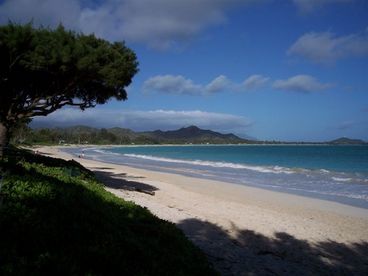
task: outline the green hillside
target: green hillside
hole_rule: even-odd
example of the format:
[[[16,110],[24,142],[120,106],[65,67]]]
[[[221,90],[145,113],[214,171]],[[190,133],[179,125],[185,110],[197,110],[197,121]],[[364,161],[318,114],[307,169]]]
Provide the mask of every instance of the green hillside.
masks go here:
[[[184,235],[174,224],[159,219],[151,214],[148,210],[118,198],[105,190],[102,184],[95,179],[92,173],[74,161],[69,161],[33,155],[23,151],[17,151],[0,163],[1,167],[5,173],[2,183],[0,213],[0,275],[213,275],[214,271],[210,267],[205,257]]]
[[[164,131],[158,130],[154,131],[138,132],[129,129],[114,127],[116,128],[101,129],[84,126],[75,126],[64,128],[52,128],[30,129],[14,135],[14,142],[19,142],[33,144],[57,144],[62,143],[85,144],[146,144],[208,144],[226,144],[251,143],[252,141],[241,138],[233,134],[224,134],[209,130],[205,130],[192,126],[171,131]]]

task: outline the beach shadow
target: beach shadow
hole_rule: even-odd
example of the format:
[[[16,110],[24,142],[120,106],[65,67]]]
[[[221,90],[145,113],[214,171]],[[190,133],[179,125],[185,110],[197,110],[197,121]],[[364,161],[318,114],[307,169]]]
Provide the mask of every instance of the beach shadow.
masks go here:
[[[55,155],[51,153],[41,152],[35,152],[35,154],[37,154],[47,156],[53,156]]]
[[[143,179],[146,177],[142,176],[139,176],[129,175],[126,173],[113,173],[114,177],[119,177],[127,179]],[[109,167],[92,167],[94,168],[89,168],[95,171],[96,170],[103,170],[101,171],[109,170],[113,170],[113,168]]]
[[[116,173],[105,171],[97,170],[93,170],[97,179],[102,182],[104,183],[104,185],[110,188],[119,189],[130,191],[135,191],[144,193],[152,195],[159,189],[151,185],[135,181],[131,181],[126,179],[127,178],[145,178],[143,177],[139,177],[129,176],[125,173]]]
[[[204,251],[215,268],[223,275],[368,275],[368,242],[364,241],[359,243],[345,244],[329,240],[324,242],[310,243],[306,240],[298,239],[284,232],[275,232],[273,237],[268,237],[250,230],[233,228],[231,233],[214,224],[196,219],[188,219],[182,221],[178,225],[191,240]]]
[[[114,168],[106,167],[93,167],[93,169],[100,170],[110,170]]]

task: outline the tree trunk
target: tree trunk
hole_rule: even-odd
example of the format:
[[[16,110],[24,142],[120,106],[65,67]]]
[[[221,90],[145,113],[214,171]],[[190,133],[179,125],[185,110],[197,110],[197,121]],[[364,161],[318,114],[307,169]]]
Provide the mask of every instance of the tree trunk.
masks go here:
[[[5,147],[8,145],[9,139],[9,131],[7,127],[2,123],[0,121],[0,159],[2,159],[4,154]]]

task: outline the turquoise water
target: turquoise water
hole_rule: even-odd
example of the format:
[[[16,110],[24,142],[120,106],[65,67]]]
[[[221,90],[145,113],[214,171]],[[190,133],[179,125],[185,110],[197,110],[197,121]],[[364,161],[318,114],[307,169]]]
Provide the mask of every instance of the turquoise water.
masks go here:
[[[134,154],[175,159],[196,160],[222,162],[263,166],[280,166],[290,168],[321,169],[344,172],[363,173],[368,174],[368,146],[299,146],[275,145],[248,146],[177,146],[125,147],[109,149],[113,152],[124,154]]]
[[[182,174],[197,177],[220,180],[227,182],[273,190],[335,201],[361,207],[368,208],[368,146],[338,146],[316,145],[270,145],[196,146],[144,146],[105,148],[87,148],[83,150],[87,158],[142,168]],[[76,154],[80,153],[81,149],[69,149],[72,153]]]

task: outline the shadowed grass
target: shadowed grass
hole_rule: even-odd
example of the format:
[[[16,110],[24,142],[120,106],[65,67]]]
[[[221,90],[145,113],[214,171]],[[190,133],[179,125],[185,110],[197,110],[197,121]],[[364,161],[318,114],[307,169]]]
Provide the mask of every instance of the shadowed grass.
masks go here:
[[[145,209],[120,199],[105,190],[95,179],[92,173],[76,162],[34,155],[23,151],[16,151],[1,163],[5,173],[2,187],[3,203],[0,209],[0,275],[39,275],[44,274],[53,275],[57,274],[68,275],[177,275],[203,275],[214,274],[203,254],[171,223],[159,219]]]

